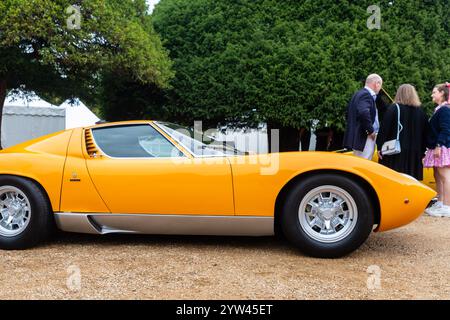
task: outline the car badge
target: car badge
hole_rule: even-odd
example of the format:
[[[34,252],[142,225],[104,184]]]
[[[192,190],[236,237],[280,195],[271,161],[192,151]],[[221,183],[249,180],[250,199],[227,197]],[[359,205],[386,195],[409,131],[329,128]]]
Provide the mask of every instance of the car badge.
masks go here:
[[[72,172],[72,176],[71,177],[70,182],[79,182],[82,180],[80,179],[79,179],[77,174],[76,172]]]

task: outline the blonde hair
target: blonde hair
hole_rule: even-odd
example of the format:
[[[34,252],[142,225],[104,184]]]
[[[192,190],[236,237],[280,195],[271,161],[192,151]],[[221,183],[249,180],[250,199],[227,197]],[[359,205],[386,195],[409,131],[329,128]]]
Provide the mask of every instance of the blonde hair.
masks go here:
[[[402,84],[398,89],[394,101],[399,104],[417,107],[420,107],[422,103],[421,102],[416,90],[413,85],[407,84]]]

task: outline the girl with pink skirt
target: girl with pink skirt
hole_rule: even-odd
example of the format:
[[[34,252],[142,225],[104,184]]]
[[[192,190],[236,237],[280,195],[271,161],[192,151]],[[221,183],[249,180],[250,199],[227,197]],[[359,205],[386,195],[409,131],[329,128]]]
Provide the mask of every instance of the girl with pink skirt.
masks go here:
[[[424,161],[424,167],[434,169],[434,175],[436,182],[438,197],[438,201],[432,206],[425,211],[428,215],[440,217],[450,217],[450,95],[449,97],[450,83],[437,85],[433,90],[432,97],[434,103],[438,104],[430,121],[427,143],[427,149]]]

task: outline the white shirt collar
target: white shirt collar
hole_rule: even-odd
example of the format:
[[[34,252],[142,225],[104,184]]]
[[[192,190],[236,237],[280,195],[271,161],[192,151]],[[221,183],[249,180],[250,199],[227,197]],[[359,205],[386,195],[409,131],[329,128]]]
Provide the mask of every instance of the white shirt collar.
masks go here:
[[[369,91],[372,96],[376,96],[378,95],[374,92],[376,91],[374,91],[369,87],[365,86],[365,90],[366,89]]]

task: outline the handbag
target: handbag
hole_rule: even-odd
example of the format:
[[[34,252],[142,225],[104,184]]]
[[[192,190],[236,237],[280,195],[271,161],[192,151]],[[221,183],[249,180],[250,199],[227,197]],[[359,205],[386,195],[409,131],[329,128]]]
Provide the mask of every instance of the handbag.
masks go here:
[[[400,122],[400,109],[398,104],[396,104],[398,117],[397,130],[397,135],[396,139],[391,140],[387,141],[382,145],[381,152],[382,155],[393,155],[401,153],[401,148],[399,136],[400,136],[400,132],[403,130],[403,126]]]

